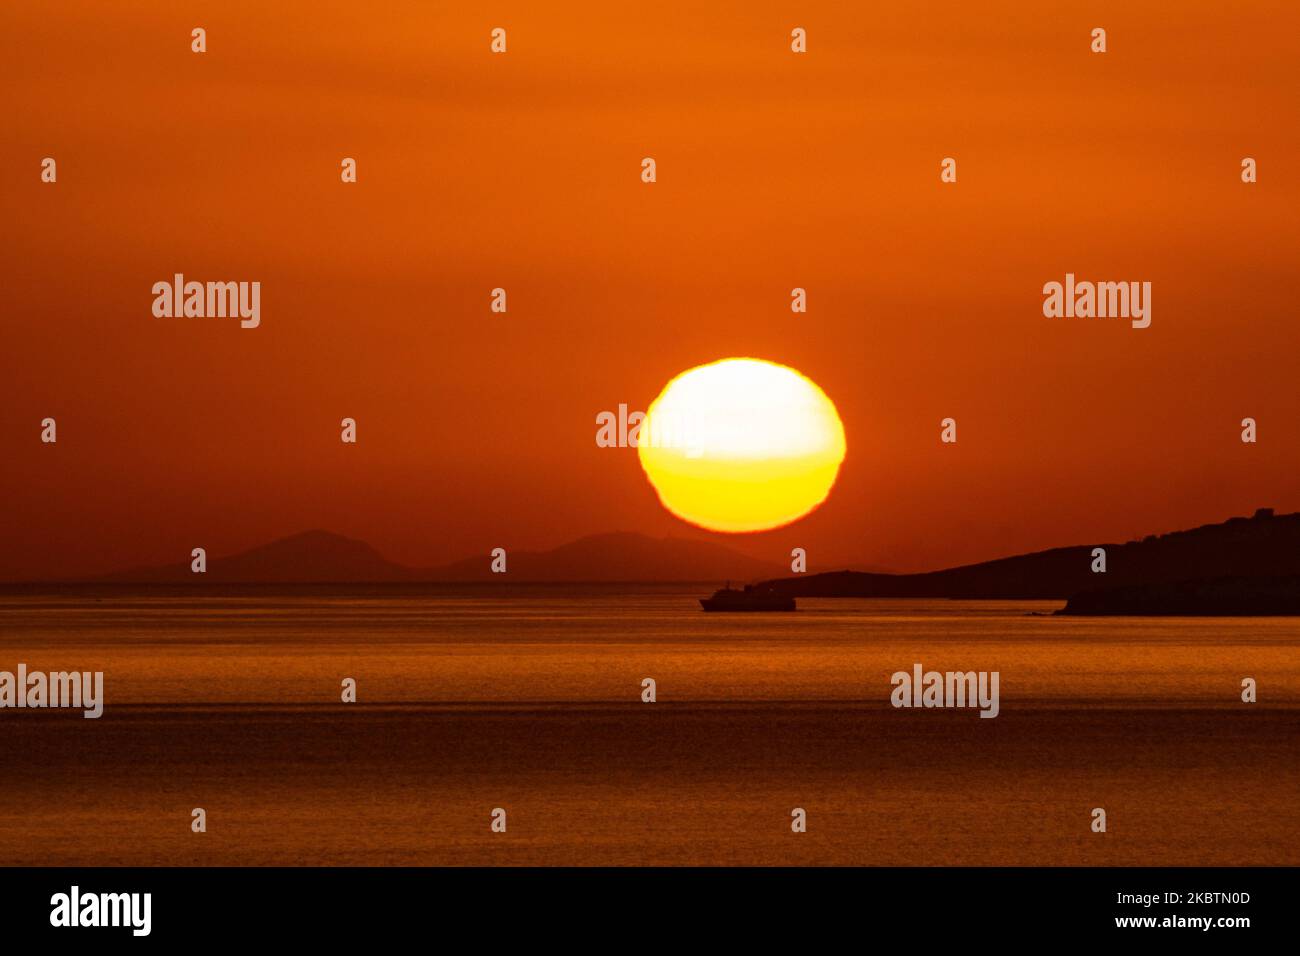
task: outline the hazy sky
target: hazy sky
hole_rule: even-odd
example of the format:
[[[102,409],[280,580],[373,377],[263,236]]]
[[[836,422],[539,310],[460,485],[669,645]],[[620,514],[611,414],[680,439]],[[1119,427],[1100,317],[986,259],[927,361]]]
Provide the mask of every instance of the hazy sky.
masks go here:
[[[716,538],[776,561],[801,544],[814,572],[836,562],[915,570],[1055,545],[1128,538],[1270,507],[1300,511],[1297,298],[1300,14],[1293,3],[1201,3],[907,4],[865,11],[859,4],[491,4],[327,5],[295,2],[4,4],[0,17],[6,124],[0,154],[3,347],[0,351],[0,577],[12,579],[185,559],[196,545],[214,556],[315,526],[366,539],[394,560],[427,566],[496,547],[543,548],[609,529],[700,535],[661,509],[631,450],[596,447],[597,412],[646,405],[678,371],[729,355],[750,355],[795,366],[826,389],[844,420],[849,454],[830,500],[809,518],[776,533]],[[151,286],[179,271],[192,279],[261,281],[262,326],[246,331],[231,319],[154,318]],[[1152,282],[1152,324],[1042,317],[1042,285],[1069,272],[1081,279]],[[508,29],[508,54],[489,53],[489,30]],[[507,288],[509,313],[489,313],[490,289]],[[358,419],[358,445],[339,442],[342,417]],[[939,443],[940,419],[958,420],[958,444]],[[340,183],[341,158],[358,159],[359,183]],[[942,157],[958,159],[958,183],[939,183]],[[1259,420],[1258,444],[1240,442],[1242,417]],[[1089,31],[1107,28],[1109,52],[1091,54]],[[39,442],[43,417],[58,419],[57,445]],[[789,311],[793,287],[808,289],[808,314]],[[808,54],[789,52],[794,26],[808,30]],[[1259,183],[1240,182],[1244,156],[1258,159]],[[208,30],[208,53],[190,52],[192,27]],[[639,181],[643,156],[657,159],[658,183]],[[44,156],[57,159],[57,184],[39,181]]]

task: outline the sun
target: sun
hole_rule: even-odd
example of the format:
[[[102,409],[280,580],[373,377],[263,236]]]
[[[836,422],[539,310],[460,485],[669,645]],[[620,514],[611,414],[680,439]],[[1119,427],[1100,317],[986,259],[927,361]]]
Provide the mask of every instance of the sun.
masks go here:
[[[755,358],[727,358],[687,370],[672,379],[649,407],[637,437],[639,459],[662,504],[674,515],[706,529],[725,532],[755,532],[783,526],[808,514],[828,498],[846,451],[844,429],[834,404],[816,384],[793,368]]]

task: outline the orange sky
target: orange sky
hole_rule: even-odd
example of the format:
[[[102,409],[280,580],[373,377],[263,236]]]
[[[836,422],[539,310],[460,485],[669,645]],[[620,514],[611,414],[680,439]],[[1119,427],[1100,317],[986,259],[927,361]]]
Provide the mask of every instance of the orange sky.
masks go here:
[[[405,12],[376,14],[370,4],[73,2],[0,8],[0,54],[7,107],[0,162],[5,220],[0,422],[0,579],[30,578],[176,560],[201,544],[214,556],[314,526],[364,538],[395,560],[428,566],[495,547],[542,548],[608,529],[697,534],[660,508],[631,449],[598,449],[594,415],[624,402],[643,409],[676,372],[732,354],[796,366],[826,389],[844,419],[849,452],[832,498],[809,518],[776,532],[721,540],[774,560],[806,546],[811,572],[842,562],[909,570],[1187,526],[1266,506],[1300,511],[1300,396],[1295,312],[1300,199],[1300,14],[1293,3],[904,4],[870,10],[855,4],[404,4]],[[1070,271],[1082,278],[1153,282],[1153,324],[1043,318],[1041,285]],[[153,317],[151,285],[178,272],[197,280],[261,280],[263,323]],[[487,311],[492,287],[508,289],[508,315]],[[941,157],[958,158],[958,184],[939,183]],[[339,442],[341,417],[359,420],[359,444]],[[958,419],[958,445],[939,444],[942,417]],[[808,288],[809,314],[788,311],[792,287]],[[339,183],[341,157],[358,159],[359,183]],[[493,26],[509,30],[509,53],[488,52]],[[1109,53],[1088,52],[1092,27],[1108,29]],[[808,29],[809,53],[789,52],[791,27]],[[1241,157],[1259,160],[1259,183],[1240,183]],[[40,444],[40,420],[58,419],[58,445]],[[1244,416],[1259,420],[1259,444],[1238,440]],[[58,159],[58,184],[39,182],[42,157]],[[641,157],[656,157],[659,182],[639,182]],[[208,53],[190,53],[192,27],[208,29]]]

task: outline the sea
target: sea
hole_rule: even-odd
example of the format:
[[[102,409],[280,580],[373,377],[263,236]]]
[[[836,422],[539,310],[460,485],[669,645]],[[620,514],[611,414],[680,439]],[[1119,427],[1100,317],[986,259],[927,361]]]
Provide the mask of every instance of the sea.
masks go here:
[[[12,865],[1293,865],[1300,863],[1300,618],[1090,618],[1054,616],[1061,602],[803,599],[794,613],[709,614],[697,604],[711,584],[411,587],[13,590],[0,596],[0,670],[103,672],[104,715],[87,720],[79,710],[0,708],[0,862]],[[998,672],[999,714],[981,719],[977,707],[902,708],[891,703],[895,673],[923,671]]]

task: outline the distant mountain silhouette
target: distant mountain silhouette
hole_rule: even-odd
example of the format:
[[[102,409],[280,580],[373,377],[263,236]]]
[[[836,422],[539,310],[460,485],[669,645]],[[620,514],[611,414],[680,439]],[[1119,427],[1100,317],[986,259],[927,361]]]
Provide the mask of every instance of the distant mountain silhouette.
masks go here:
[[[1253,518],[1235,517],[1225,522],[1119,544],[1098,542],[1049,550],[921,574],[885,574],[845,571],[777,579],[763,584],[793,596],[960,598],[965,599],[1066,599],[1084,592],[1222,578],[1271,578],[1300,575],[1300,514],[1274,516],[1272,509],[1259,509]],[[1092,573],[1093,548],[1106,549],[1106,573]]]
[[[206,555],[207,571],[201,575],[191,571],[189,555],[185,555],[173,565],[141,568],[106,575],[95,580],[112,583],[323,583],[344,582],[366,583],[417,580],[416,572],[386,559],[365,542],[321,530],[313,530],[297,534],[230,556]]]
[[[412,568],[389,561],[367,543],[321,530],[300,533],[231,556],[208,555],[205,574],[192,573],[188,554],[172,565],[133,569],[96,578],[99,583],[257,584],[458,582],[497,580],[510,583],[531,582],[624,581],[630,582],[748,580],[771,576],[780,568],[711,542],[674,538],[657,539],[631,532],[591,535],[549,551],[507,551],[507,574],[492,574],[489,553],[433,568]]]
[[[428,572],[428,580],[451,581],[482,580],[497,578],[520,581],[626,581],[630,582],[748,580],[769,576],[780,566],[752,558],[717,543],[672,537],[657,539],[637,533],[617,532],[588,536],[549,551],[509,551],[507,558],[508,575],[492,574],[488,555],[466,559]]]

